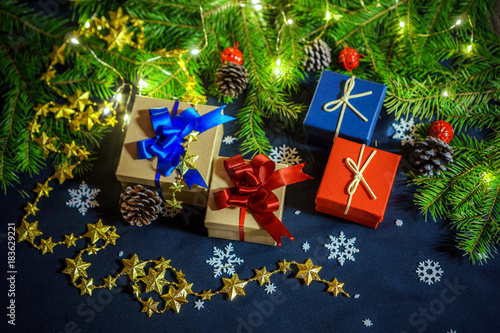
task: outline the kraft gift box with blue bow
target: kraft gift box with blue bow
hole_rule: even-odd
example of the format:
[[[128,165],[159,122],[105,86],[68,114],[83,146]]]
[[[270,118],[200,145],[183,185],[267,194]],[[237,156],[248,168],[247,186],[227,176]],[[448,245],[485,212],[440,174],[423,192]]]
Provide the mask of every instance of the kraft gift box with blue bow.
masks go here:
[[[319,81],[303,125],[309,143],[330,148],[336,136],[366,145],[370,144],[374,129],[380,113],[386,94],[386,86],[384,85],[337,73],[324,69]]]
[[[123,187],[140,184],[159,189],[166,201],[172,197],[170,188],[175,180],[179,178],[178,172],[175,168],[184,152],[182,144],[182,139],[193,131],[199,132],[197,141],[190,142],[189,154],[198,156],[195,162],[197,170],[190,170],[184,176],[184,186],[181,192],[176,194],[176,199],[184,203],[199,206],[206,206],[209,192],[207,186],[210,182],[213,161],[218,155],[223,135],[223,129],[222,124],[235,118],[223,115],[223,107],[204,105],[197,105],[195,110],[189,103],[179,103],[174,101],[137,96],[135,100],[116,172],[116,177],[121,183]]]

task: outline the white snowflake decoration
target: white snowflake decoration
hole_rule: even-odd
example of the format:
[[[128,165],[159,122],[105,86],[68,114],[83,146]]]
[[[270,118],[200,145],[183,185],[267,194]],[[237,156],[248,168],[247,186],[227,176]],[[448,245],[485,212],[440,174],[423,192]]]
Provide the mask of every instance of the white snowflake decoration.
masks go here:
[[[267,294],[271,294],[275,292],[277,287],[273,284],[275,283],[267,283],[265,287],[265,291]]]
[[[458,333],[454,330],[450,329],[450,330],[446,332],[448,333]]]
[[[306,252],[310,249],[310,245],[307,241],[303,243],[302,245],[302,249],[305,253]]]
[[[434,283],[440,281],[441,277],[444,272],[440,267],[440,264],[429,259],[419,262],[416,272],[419,280],[429,285]]]
[[[292,165],[299,164],[302,160],[297,151],[296,148],[291,148],[283,144],[283,145],[279,147],[275,147],[271,149],[271,153],[268,157],[273,161],[277,163],[281,163],[289,165]]]
[[[227,137],[226,135],[222,141],[224,143],[230,145],[235,141],[237,140],[237,138],[229,135],[227,135]]]
[[[173,217],[180,213],[182,210],[178,208],[167,207],[165,201],[162,201],[161,205],[161,209],[160,209],[162,216],[167,217]]]
[[[411,144],[413,147],[415,143],[416,133],[417,126],[414,123],[414,119],[412,118],[406,122],[403,118],[400,118],[399,123],[393,123],[392,125],[395,131],[395,133],[392,138],[397,140],[401,140],[401,145],[403,146],[407,143]]]
[[[395,225],[399,227],[403,226],[403,220],[399,219],[396,219],[395,221]]]
[[[343,266],[344,262],[347,260],[355,261],[353,254],[359,252],[359,249],[354,247],[354,243],[356,240],[356,238],[347,239],[341,230],[339,237],[337,238],[330,235],[329,237],[332,242],[328,244],[324,244],[325,247],[330,250],[329,254],[328,259],[337,259],[340,265]],[[342,252],[340,251],[341,247],[344,248]]]
[[[194,302],[194,305],[195,303],[194,308],[196,308],[197,310],[201,310],[199,309],[204,308],[204,301],[202,301],[201,299]]]
[[[236,257],[236,255],[230,253],[234,250],[231,242],[225,246],[225,252],[220,249],[216,247],[213,248],[213,255],[215,256],[207,260],[205,262],[214,268],[214,279],[223,274],[221,273],[225,273],[231,276],[235,274],[235,265],[241,265],[244,261],[243,259]]]
[[[355,294],[353,297],[356,299],[360,297],[360,294]]]
[[[362,322],[365,327],[369,327],[373,326],[373,324],[370,319],[366,319],[362,320]]]
[[[71,197],[71,200],[67,201],[66,206],[78,208],[78,211],[84,216],[85,216],[89,208],[94,208],[99,206],[98,202],[95,200],[97,196],[101,189],[95,188],[93,189],[89,188],[87,184],[83,180],[78,189],[67,189]]]

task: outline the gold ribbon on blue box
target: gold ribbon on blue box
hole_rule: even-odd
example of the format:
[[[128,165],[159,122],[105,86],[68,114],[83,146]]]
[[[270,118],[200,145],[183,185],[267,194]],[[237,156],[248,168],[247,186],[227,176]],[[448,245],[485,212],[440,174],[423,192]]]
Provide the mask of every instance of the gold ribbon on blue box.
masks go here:
[[[211,128],[225,123],[235,119],[233,117],[220,114],[225,106],[220,107],[202,116],[192,107],[185,110],[181,113],[177,114],[179,101],[176,101],[172,110],[172,116],[167,107],[159,108],[153,108],[149,110],[151,120],[156,136],[143,140],[137,142],[138,155],[138,159],[149,159],[157,156],[158,162],[155,178],[156,187],[161,194],[159,180],[161,175],[168,176],[173,172],[178,165],[181,157],[186,151],[183,146],[183,142],[185,137],[194,131],[201,133]],[[208,188],[205,182],[197,169],[190,169],[184,175],[184,179],[189,187],[195,184]]]

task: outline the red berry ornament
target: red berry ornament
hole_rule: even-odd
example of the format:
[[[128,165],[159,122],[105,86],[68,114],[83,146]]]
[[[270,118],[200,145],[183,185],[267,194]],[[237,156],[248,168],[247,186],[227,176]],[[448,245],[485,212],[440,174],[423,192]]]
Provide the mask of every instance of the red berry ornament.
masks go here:
[[[347,47],[341,51],[339,55],[339,63],[344,66],[346,70],[351,71],[357,67],[358,67],[360,57],[362,58],[366,57],[362,54],[359,54],[356,50],[350,47]]]
[[[438,120],[438,121],[433,122],[428,130],[428,135],[439,139],[447,143],[448,143],[452,140],[454,133],[452,126],[447,122],[442,120]]]
[[[226,48],[221,54],[221,58],[223,63],[226,62],[232,62],[242,66],[243,63],[243,57],[242,53],[238,48],[239,44],[237,41],[233,46],[233,47]]]

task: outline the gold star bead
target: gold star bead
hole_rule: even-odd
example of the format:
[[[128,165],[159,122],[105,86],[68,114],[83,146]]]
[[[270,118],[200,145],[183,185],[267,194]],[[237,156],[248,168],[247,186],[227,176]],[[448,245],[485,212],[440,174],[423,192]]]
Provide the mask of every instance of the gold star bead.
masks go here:
[[[73,176],[72,172],[76,165],[69,165],[67,161],[65,161],[57,170],[53,177],[58,179],[59,183],[62,184],[66,179],[70,179],[74,177]]]
[[[221,292],[226,293],[227,293],[231,301],[237,296],[239,295],[244,296],[245,294],[243,289],[249,281],[243,281],[239,279],[238,274],[234,274],[231,278],[223,278],[224,287],[222,288]]]
[[[184,187],[184,185],[179,181],[177,181],[173,183],[172,186],[169,187],[169,189],[171,189],[175,192],[180,192],[182,191],[182,187]]]
[[[53,253],[53,247],[56,245],[52,242],[52,238],[50,237],[47,239],[41,239],[41,243],[39,246],[39,248],[42,252],[42,254],[46,254],[48,252]]]
[[[49,81],[53,78],[55,77],[56,71],[57,70],[48,70],[46,73],[42,74],[41,78],[40,80],[44,81]]]
[[[77,156],[78,154],[79,146],[76,145],[74,141],[73,140],[70,144],[66,144],[65,142],[64,146],[65,146],[63,151],[67,156],[69,158],[72,156]]]
[[[330,282],[326,282],[328,286],[328,288],[327,292],[332,292],[335,297],[337,297],[339,293],[342,293],[348,297],[350,297],[343,289],[344,283],[339,282],[336,278]]]
[[[114,287],[117,287],[116,283],[117,277],[112,277],[110,274],[108,277],[103,279],[104,281],[104,286],[110,290]]]
[[[320,280],[320,278],[318,272],[323,268],[320,266],[314,266],[310,258],[305,262],[307,263],[303,264],[297,264],[299,271],[296,276],[296,278],[302,278],[308,287],[312,281],[315,280]]]
[[[192,288],[193,284],[194,283],[188,283],[185,281],[178,285],[179,291],[180,292],[184,294],[184,296],[187,296],[189,294],[193,294]]]
[[[50,101],[49,103],[42,105],[44,104],[39,103],[37,107],[34,108],[35,112],[36,110],[36,116],[41,115],[45,117],[46,117],[49,111]]]
[[[38,133],[40,129],[41,125],[37,123],[36,119],[34,122],[28,122],[28,130],[32,133]]]
[[[168,281],[164,278],[165,272],[166,271],[156,271],[155,269],[151,268],[150,268],[147,276],[141,278],[140,280],[144,282],[146,286],[145,292],[147,293],[152,291],[156,291],[159,295],[161,295],[163,291],[163,287],[168,284]]]
[[[132,285],[133,290],[133,294],[137,296],[138,297],[141,292],[140,287],[136,284],[138,283],[134,283],[134,285]]]
[[[92,254],[96,255],[99,250],[99,248],[94,244],[90,245],[89,244],[86,250],[89,255],[93,255]]]
[[[131,259],[122,259],[123,262],[125,267],[122,271],[122,273],[128,274],[131,280],[133,281],[138,277],[145,276],[144,266],[148,263],[146,262],[148,261],[142,262],[138,259],[137,253],[136,255],[135,253]]]
[[[63,271],[64,274],[67,274],[71,276],[72,281],[74,281],[80,277],[82,277],[87,278],[87,274],[86,270],[91,266],[91,263],[83,262],[81,258],[81,255],[77,255],[76,259],[70,259],[66,258],[66,262],[67,266]]]
[[[181,305],[182,305],[188,302],[183,291],[178,290],[177,291],[175,287],[171,286],[170,287],[168,293],[161,296],[161,298],[165,301],[165,305],[166,309],[170,308],[172,309],[177,313],[179,313]]]
[[[44,196],[49,197],[49,193],[53,188],[49,186],[48,187],[48,183],[40,184],[42,183],[37,183],[37,187],[34,191],[33,189],[34,192],[39,194],[39,196]]]
[[[42,132],[41,137],[39,138],[34,138],[33,141],[39,144],[43,149],[46,156],[48,155],[50,151],[56,151],[57,149],[55,148],[53,143],[54,143],[55,138],[49,138],[45,132]]]
[[[106,242],[107,242],[113,245],[116,245],[116,240],[120,237],[117,233],[116,235],[116,229],[115,227],[111,227],[110,231],[108,231],[107,236]]]
[[[211,291],[211,289],[207,290],[209,291],[203,290],[202,293],[200,295],[201,299],[204,300],[211,300],[211,298],[214,294]]]
[[[153,313],[159,313],[157,307],[159,304],[159,302],[155,302],[151,297],[146,301],[141,301],[143,308],[140,312],[144,312],[149,316],[147,317],[151,317]]]
[[[182,273],[182,270],[181,270],[174,272],[176,273],[176,277],[180,284],[181,283],[182,283],[186,281],[185,278],[185,274]]]
[[[65,42],[64,44],[63,44],[59,47],[55,45],[53,45],[53,51],[49,54],[49,58],[52,59],[52,65],[55,65],[59,63],[63,65],[64,65],[65,60],[64,57],[64,53],[66,46]]]
[[[80,161],[85,160],[87,160],[90,154],[90,152],[88,152],[85,146],[80,146],[78,150],[77,157],[81,158],[80,159]]]
[[[30,224],[25,220],[23,219],[20,227],[16,228],[16,232],[18,235],[18,242],[27,241],[31,243],[33,242],[36,237],[43,234],[37,227],[38,227],[38,221],[36,221]]]
[[[279,271],[283,273],[283,274],[287,272],[287,271],[291,271],[290,264],[291,266],[291,263],[286,261],[287,260],[283,260],[283,262],[279,262]]]
[[[110,117],[105,118],[105,122],[106,126],[109,126],[114,127],[118,122],[118,121],[115,116],[108,116]]]
[[[185,154],[181,161],[182,165],[182,171],[184,172],[188,170],[189,169],[196,169],[195,161],[199,158],[198,157],[197,155],[191,155],[188,150]]]
[[[92,294],[92,290],[97,288],[93,285],[93,280],[92,278],[88,280],[86,278],[82,278],[82,280],[80,284],[76,285],[77,288],[79,288],[81,293],[79,294],[82,295],[87,294],[91,296]]]
[[[36,206],[36,204],[28,203],[26,207],[23,209],[27,211],[27,216],[31,215],[35,216],[36,214],[39,210]]]
[[[49,109],[54,113],[56,119],[59,118],[64,118],[69,119],[71,114],[75,113],[75,112],[72,108],[65,104],[63,105],[57,105]]]
[[[155,265],[155,267],[154,268],[160,271],[163,270],[170,268],[172,267],[168,264],[170,264],[171,260],[166,260],[162,257],[160,257],[160,259],[154,261]]]
[[[271,283],[270,278],[270,276],[273,274],[269,272],[268,273],[266,267],[264,267],[260,270],[256,269],[255,272],[256,272],[256,276],[255,277],[261,286],[265,283]]]
[[[100,218],[97,223],[93,224],[87,224],[87,226],[88,232],[82,236],[90,238],[93,244],[97,242],[100,239],[106,239],[106,235],[107,231],[112,227],[110,226],[106,226],[102,224],[102,220]]]
[[[185,141],[186,139],[188,143],[191,143],[193,141],[197,141],[198,139],[199,132],[198,131],[194,131],[192,132],[185,137]]]
[[[71,235],[65,235],[65,239],[64,242],[67,246],[68,248],[72,246],[76,246],[76,240],[78,240],[78,238],[74,237],[73,233],[69,234]]]
[[[89,103],[89,97],[90,93],[86,92],[84,93],[78,90],[72,95],[68,99],[70,103],[70,108],[76,108],[81,112],[83,112],[85,108]]]

